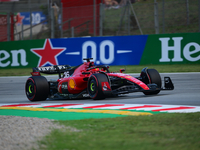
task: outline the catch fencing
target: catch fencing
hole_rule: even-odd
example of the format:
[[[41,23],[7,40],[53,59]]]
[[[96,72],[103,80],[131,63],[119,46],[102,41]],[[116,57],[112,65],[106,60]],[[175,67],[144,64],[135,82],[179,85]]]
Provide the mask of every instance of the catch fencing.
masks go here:
[[[104,19],[103,21],[104,25],[103,29],[104,29],[103,35],[129,35],[150,34],[154,34],[177,33],[200,32],[200,0],[157,0],[152,1],[148,0],[144,2],[136,2],[131,5],[127,3],[119,9],[114,8],[107,8],[104,12]]]
[[[93,5],[72,7],[62,7],[62,4],[55,7],[48,3],[43,3],[36,8],[36,4],[32,5],[28,5],[30,8],[26,9],[21,6],[21,11],[25,11],[30,14],[29,20],[31,24],[27,25],[23,25],[23,13],[14,8],[18,5],[14,5],[11,10],[4,12],[4,18],[8,18],[14,14],[14,22],[7,22],[5,28],[5,20],[1,21],[3,18],[1,14],[0,21],[1,41],[38,39],[72,37],[94,36],[105,36],[128,35],[140,35],[176,33],[183,33],[200,32],[200,0],[153,0],[139,1],[123,0],[123,2],[118,5],[108,6],[102,3],[99,4],[94,0]],[[34,11],[39,11],[46,16],[44,20],[41,20]],[[7,32],[2,32],[6,29]],[[14,30],[11,29],[13,25]],[[1,4],[0,10],[4,10],[1,8]],[[39,22],[36,20],[40,19]]]

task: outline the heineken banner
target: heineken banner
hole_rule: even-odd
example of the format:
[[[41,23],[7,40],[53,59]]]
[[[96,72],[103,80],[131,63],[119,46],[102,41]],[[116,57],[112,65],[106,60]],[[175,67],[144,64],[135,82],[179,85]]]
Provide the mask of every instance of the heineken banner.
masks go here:
[[[106,64],[109,65],[124,65],[155,64],[189,64],[193,63],[200,64],[200,33],[186,33],[182,34],[145,35],[129,36],[122,36],[102,37],[98,37],[70,38],[51,39],[37,40],[18,41],[6,42],[0,42],[0,68],[13,68],[34,67],[38,66],[61,65],[68,64],[72,66],[75,66],[83,63],[83,58],[92,58],[96,65]]]

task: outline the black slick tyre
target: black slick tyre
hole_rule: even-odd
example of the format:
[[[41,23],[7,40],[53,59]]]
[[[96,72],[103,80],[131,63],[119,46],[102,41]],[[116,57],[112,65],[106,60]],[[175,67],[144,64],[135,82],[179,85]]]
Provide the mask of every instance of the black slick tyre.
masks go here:
[[[88,82],[88,84],[87,89],[88,93],[92,99],[96,100],[105,99],[106,96],[104,94],[102,90],[102,88],[103,88],[101,83],[104,82],[108,82],[108,77],[107,79],[106,75],[102,74],[92,74],[89,79]]]
[[[31,76],[33,77],[29,77],[26,82],[25,86],[25,90],[27,98],[31,101],[39,101],[46,100],[48,96],[49,92],[49,86],[48,82],[46,78],[42,76]]]
[[[157,87],[160,88],[162,87],[162,83],[160,75],[157,70],[153,69],[147,69],[147,75],[149,79],[149,83],[145,83],[148,84],[152,84],[153,83],[157,84]],[[146,95],[155,95],[159,93],[161,91],[159,90],[155,90],[157,91],[147,92],[142,92]]]

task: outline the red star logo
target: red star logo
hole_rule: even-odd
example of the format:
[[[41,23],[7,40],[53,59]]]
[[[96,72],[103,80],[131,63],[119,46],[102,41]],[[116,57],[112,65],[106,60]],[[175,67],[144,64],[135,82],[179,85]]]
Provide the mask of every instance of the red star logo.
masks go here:
[[[48,63],[50,63],[52,65],[58,65],[57,55],[58,57],[65,49],[66,51],[66,48],[58,47],[53,47],[50,40],[48,39],[46,39],[44,44],[43,48],[39,48],[31,49],[31,51],[40,57],[40,59],[38,65],[40,67],[46,65]]]
[[[17,12],[16,21],[17,19],[16,23],[21,25],[24,18],[25,17],[20,15],[22,14],[18,13]]]

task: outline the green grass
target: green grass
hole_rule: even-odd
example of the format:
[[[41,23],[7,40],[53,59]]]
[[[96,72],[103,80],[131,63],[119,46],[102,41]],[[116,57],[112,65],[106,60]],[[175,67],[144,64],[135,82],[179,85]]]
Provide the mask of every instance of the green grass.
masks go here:
[[[188,150],[188,149],[195,150],[200,150],[200,117],[200,113],[188,113],[186,114],[159,114],[151,116],[136,116],[115,118],[103,119],[90,119],[71,121],[58,121],[58,122],[67,126],[75,128],[79,130],[78,132],[70,131],[69,129],[63,130],[55,130],[50,134],[46,136],[43,140],[39,142],[41,149],[56,150],[65,150],[63,149],[73,150],[130,150],[134,149],[139,150],[171,150],[175,149]]]
[[[200,72],[200,65],[198,64],[175,64],[173,65],[137,65],[119,66],[110,66],[110,71],[115,72],[119,72],[119,70],[123,68],[126,69],[125,73],[140,73],[141,71],[144,67],[153,68],[157,70],[161,73],[172,72]],[[0,69],[0,76],[28,76],[32,70],[32,68],[27,68],[19,69],[14,68],[16,69]]]
[[[15,68],[11,69],[0,69],[0,76],[25,76],[30,75],[30,73],[32,70],[32,68]]]

